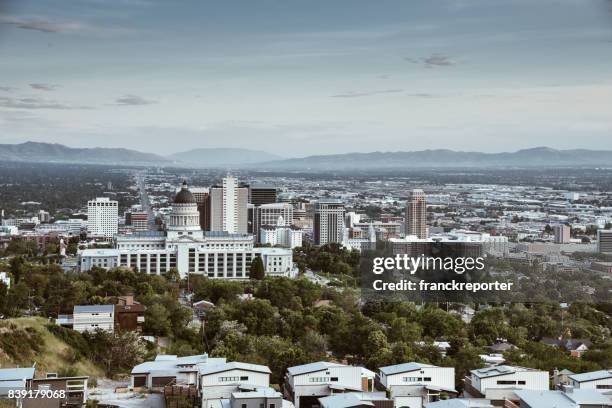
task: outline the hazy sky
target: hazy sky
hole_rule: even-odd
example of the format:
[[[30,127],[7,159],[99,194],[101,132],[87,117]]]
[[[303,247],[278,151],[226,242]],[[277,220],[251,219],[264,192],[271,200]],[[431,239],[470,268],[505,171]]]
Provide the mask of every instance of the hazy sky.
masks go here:
[[[286,156],[362,151],[443,148],[485,151],[504,151],[544,145],[559,148],[612,148],[612,0],[221,0],[217,1],[119,0],[23,0],[11,2],[0,0],[0,143],[19,143],[27,140],[57,142],[76,147],[126,147],[154,153],[167,154],[198,147],[240,147],[260,149]]]

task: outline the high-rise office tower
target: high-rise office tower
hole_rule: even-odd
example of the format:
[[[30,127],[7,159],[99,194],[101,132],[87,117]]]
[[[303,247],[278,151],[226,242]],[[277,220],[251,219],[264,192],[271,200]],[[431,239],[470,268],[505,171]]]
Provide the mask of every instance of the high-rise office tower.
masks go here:
[[[424,191],[420,189],[413,189],[409,194],[406,205],[405,222],[405,235],[414,235],[421,239],[427,238],[426,221],[426,203]]]
[[[612,253],[612,230],[598,230],[598,251],[601,253]]]
[[[288,203],[273,203],[269,204],[265,204],[255,207],[254,208],[254,225],[253,232],[259,243],[260,230],[264,226],[291,226],[293,218],[293,206]]]
[[[247,222],[248,218],[247,213],[248,191],[248,187],[239,185],[235,177],[229,176],[224,178],[221,186],[213,186],[210,190],[210,231],[225,231],[231,233],[247,233]]]
[[[262,185],[250,185],[249,188],[249,203],[257,206],[265,204],[277,203],[277,191],[276,187],[272,186]]]
[[[314,215],[314,239],[316,245],[324,245],[333,242],[340,243],[344,240],[345,218],[345,206],[341,201],[335,200],[322,200],[316,203]]]
[[[554,242],[558,244],[562,244],[569,243],[570,241],[571,236],[570,234],[571,230],[569,226],[563,224],[559,224],[554,226]]]
[[[94,200],[88,201],[88,211],[87,228],[89,233],[93,235],[103,236],[110,239],[118,233],[118,202],[110,199],[107,197],[99,197]]]

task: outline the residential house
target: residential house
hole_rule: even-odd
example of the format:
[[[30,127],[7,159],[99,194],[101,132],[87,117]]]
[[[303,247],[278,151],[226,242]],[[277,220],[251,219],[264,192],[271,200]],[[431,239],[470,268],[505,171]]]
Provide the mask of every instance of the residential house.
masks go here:
[[[574,374],[569,376],[569,385],[575,389],[585,390],[586,389],[593,389],[603,393],[608,393],[612,394],[612,370],[600,370],[597,371],[579,374]]]
[[[464,396],[475,398],[484,398],[492,401],[494,405],[498,402],[506,400],[517,401],[515,391],[522,389],[538,390],[543,391],[549,389],[549,373],[545,371],[515,366],[500,365],[498,366],[472,370],[471,375],[465,379]]]
[[[516,395],[519,400],[518,406],[521,408],[601,408],[612,407],[612,400],[605,396],[593,390],[575,390],[568,392],[556,391],[517,390]]]
[[[141,332],[145,319],[144,315],[146,310],[145,306],[135,301],[133,295],[118,296],[115,301],[115,329],[125,331],[136,331]]]
[[[23,408],[80,408],[86,405],[88,390],[88,381],[89,377],[85,376],[73,377],[61,377],[53,376],[48,374],[47,378],[37,379],[33,379],[31,383],[31,391],[63,391],[63,394],[52,394],[43,398],[28,398],[23,400]]]
[[[319,398],[345,392],[373,392],[375,373],[362,367],[357,367],[336,363],[321,361],[288,368],[285,379],[285,396],[294,403],[296,408],[310,408],[319,406]]]
[[[433,402],[446,397],[454,397],[458,394],[455,388],[455,371],[454,367],[442,367],[431,365],[412,362],[383,367],[379,369],[378,382],[381,387],[386,390],[388,394],[393,401],[395,407],[422,408],[426,403]]]
[[[561,370],[555,369],[553,372],[552,380],[553,388],[561,390],[566,386],[571,384],[570,376],[576,374],[569,370],[565,369]]]
[[[393,408],[393,401],[387,398],[385,392],[347,392],[349,393],[338,394],[325,397],[319,398],[320,407],[323,408]]]
[[[256,390],[247,392],[232,392],[229,401],[229,407],[221,406],[224,408],[291,408],[294,406],[288,401],[283,400],[281,393],[269,388],[261,388]]]
[[[495,343],[487,347],[494,353],[499,354],[503,354],[504,352],[514,350],[518,348],[514,345],[510,343],[505,339],[497,338],[499,339],[496,339]]]
[[[195,302],[192,304],[192,308],[194,312],[198,319],[204,319],[204,318],[208,312],[212,310],[215,306],[214,303],[205,300],[202,300]]]
[[[592,346],[592,342],[587,339],[571,339],[573,338],[566,339],[544,338],[542,340],[543,343],[553,347],[559,347],[569,352],[572,357],[579,358]]]
[[[199,372],[199,387],[203,402],[203,408],[220,407],[220,399],[230,399],[233,392],[250,391],[269,387],[271,370],[267,366],[243,363],[239,362],[224,362],[217,364],[207,364],[200,367]]]
[[[131,387],[156,388],[160,388],[170,384],[194,385],[199,388],[198,380],[200,369],[207,365],[212,365],[225,364],[226,358],[209,358],[207,354],[198,355],[179,357],[175,355],[157,355],[154,361],[145,362],[134,367],[131,372]]]
[[[112,333],[114,332],[115,320],[115,309],[114,305],[74,305],[73,320],[73,330],[80,332],[102,330]]]

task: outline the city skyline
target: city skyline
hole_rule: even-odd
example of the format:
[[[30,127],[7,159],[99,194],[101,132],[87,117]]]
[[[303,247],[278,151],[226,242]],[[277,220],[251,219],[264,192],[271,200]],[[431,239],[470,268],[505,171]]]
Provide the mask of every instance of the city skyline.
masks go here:
[[[555,148],[612,149],[612,124],[607,107],[612,103],[612,82],[609,77],[612,14],[609,1],[546,0],[536,3],[520,0],[498,2],[494,5],[482,0],[351,2],[296,2],[289,5],[279,1],[185,2],[180,6],[149,0],[123,0],[110,7],[97,0],[74,1],[69,10],[56,0],[5,2],[0,10],[0,51],[4,55],[0,85],[0,143],[20,143],[28,140],[60,143],[73,147],[123,147],[162,155],[197,148],[249,148],[289,157],[352,152],[415,150],[440,148],[488,152],[511,151],[545,145]]]

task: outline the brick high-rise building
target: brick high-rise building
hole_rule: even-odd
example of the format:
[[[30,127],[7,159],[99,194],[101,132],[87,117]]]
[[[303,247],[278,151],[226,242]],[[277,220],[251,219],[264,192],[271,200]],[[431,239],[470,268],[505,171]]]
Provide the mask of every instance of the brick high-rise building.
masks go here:
[[[316,245],[324,245],[333,242],[342,243],[344,239],[345,221],[345,207],[343,203],[337,200],[322,200],[316,203],[314,217],[314,239]]]
[[[410,192],[406,203],[405,220],[405,236],[414,235],[422,239],[427,238],[426,219],[426,203],[424,191],[420,189],[415,189]]]

